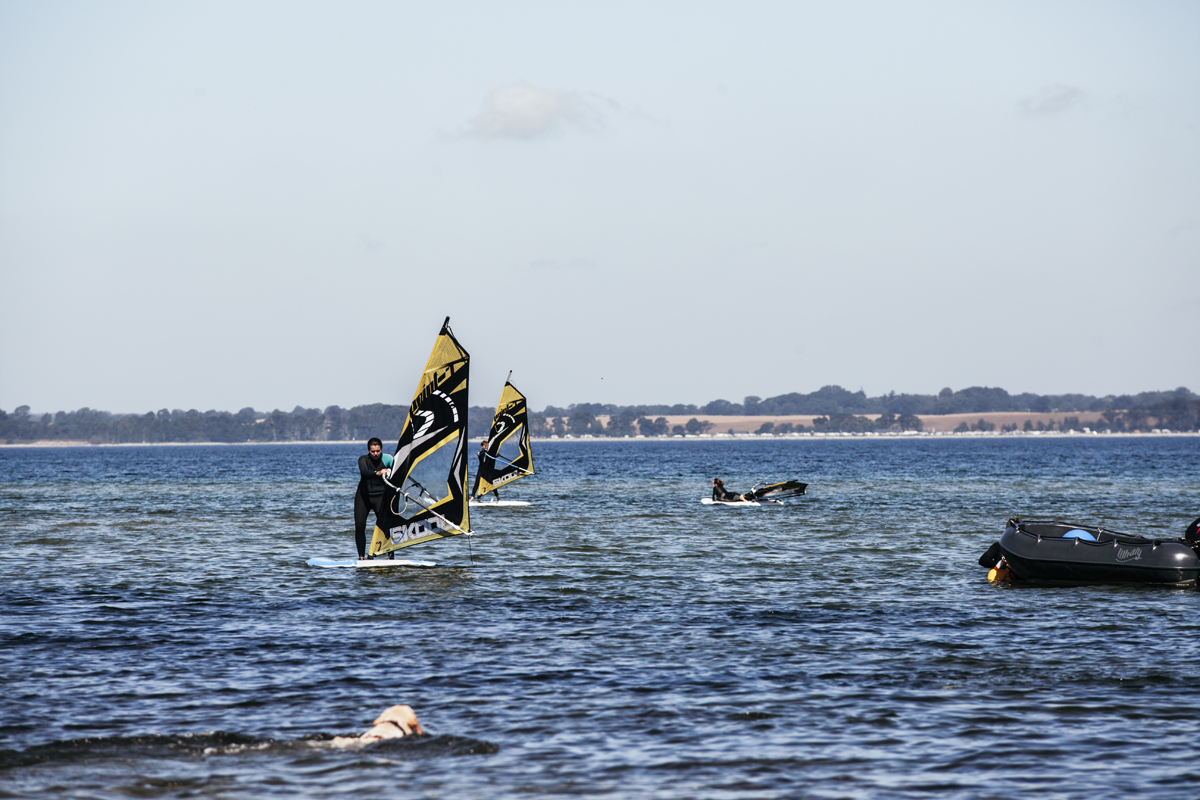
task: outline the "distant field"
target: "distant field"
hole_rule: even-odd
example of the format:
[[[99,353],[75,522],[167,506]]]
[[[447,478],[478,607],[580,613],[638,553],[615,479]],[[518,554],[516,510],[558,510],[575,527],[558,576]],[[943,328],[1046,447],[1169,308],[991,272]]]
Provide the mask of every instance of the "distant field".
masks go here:
[[[924,430],[950,432],[964,422],[971,426],[982,419],[995,425],[998,431],[1005,425],[1015,424],[1021,430],[1028,419],[1035,428],[1040,420],[1047,427],[1051,422],[1060,423],[1067,416],[1077,417],[1083,425],[1087,425],[1101,417],[1100,412],[1040,413],[1016,412],[991,412],[987,413],[936,415],[919,415]],[[693,418],[714,423],[709,433],[724,433],[731,430],[735,433],[755,432],[767,421],[777,426],[783,423],[802,424],[811,428],[816,415],[760,416],[720,416],[696,414],[692,415],[673,415],[665,417],[669,426],[682,425]],[[607,425],[608,417],[600,414],[599,419]],[[878,415],[868,415],[869,419],[877,419]]]

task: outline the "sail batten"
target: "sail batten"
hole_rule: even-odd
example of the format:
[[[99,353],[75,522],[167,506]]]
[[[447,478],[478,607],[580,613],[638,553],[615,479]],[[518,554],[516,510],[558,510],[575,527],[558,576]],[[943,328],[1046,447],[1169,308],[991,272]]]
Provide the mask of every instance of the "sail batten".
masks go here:
[[[473,497],[478,498],[520,478],[534,474],[533,462],[529,437],[527,398],[508,381],[505,382],[489,432],[471,493]]]
[[[470,532],[466,484],[467,474],[466,433],[469,367],[469,356],[454,337],[447,318],[436,340],[398,440],[392,467],[385,477],[388,490],[377,516],[378,521],[368,551],[373,556],[427,541]]]

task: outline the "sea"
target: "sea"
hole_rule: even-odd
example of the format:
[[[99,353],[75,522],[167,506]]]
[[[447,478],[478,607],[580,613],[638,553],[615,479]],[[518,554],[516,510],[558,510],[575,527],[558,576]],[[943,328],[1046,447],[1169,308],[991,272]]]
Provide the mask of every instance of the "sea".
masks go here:
[[[1200,591],[1187,587],[990,585],[977,561],[1011,517],[1055,519],[1162,537],[1178,536],[1200,512],[1200,438],[1183,436],[710,439],[534,442],[536,474],[500,491],[530,506],[475,510],[472,535],[415,546],[397,555],[438,562],[433,568],[323,569],[306,565],[311,557],[353,557],[352,502],[362,444],[39,448],[0,448],[0,798],[1088,798],[1195,798],[1200,790]],[[705,506],[713,476],[733,491],[789,478],[810,483],[807,495],[766,509]],[[426,735],[345,749],[331,737],[362,733],[385,707],[403,703],[415,708]]]

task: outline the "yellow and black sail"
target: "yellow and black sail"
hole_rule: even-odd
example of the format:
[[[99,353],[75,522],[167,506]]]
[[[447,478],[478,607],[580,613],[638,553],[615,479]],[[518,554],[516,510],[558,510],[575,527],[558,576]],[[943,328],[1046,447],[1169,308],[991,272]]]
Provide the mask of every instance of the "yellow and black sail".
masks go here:
[[[774,500],[806,494],[807,483],[791,480],[755,488],[750,492],[744,495],[744,500],[752,500],[769,499]]]
[[[479,465],[471,495],[478,498],[500,487],[525,476],[534,474],[529,432],[527,400],[510,382],[506,380],[485,446],[480,452]]]
[[[377,522],[368,552],[374,556],[408,546],[470,531],[467,490],[467,426],[469,355],[453,336],[447,316],[421,379],[399,438],[392,466],[386,477],[388,489],[377,517]]]

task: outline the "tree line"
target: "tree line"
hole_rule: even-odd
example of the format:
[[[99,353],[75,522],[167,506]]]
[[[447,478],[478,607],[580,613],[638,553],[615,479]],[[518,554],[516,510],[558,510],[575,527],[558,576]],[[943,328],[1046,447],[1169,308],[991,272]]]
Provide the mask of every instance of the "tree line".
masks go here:
[[[1087,424],[1093,430],[1119,432],[1157,429],[1200,431],[1200,397],[1183,387],[1173,391],[1093,398],[1082,395],[1037,396],[1037,402],[1017,401],[1030,395],[1010,395],[1001,389],[942,390],[937,407],[954,411],[912,411],[894,398],[926,397],[911,394],[870,398],[833,386],[807,395],[787,395],[766,400],[748,396],[741,405],[720,400],[701,406],[624,406],[581,404],[529,413],[532,435],[655,436],[723,432],[710,418],[731,415],[816,415],[812,425],[763,423],[757,433],[905,431],[922,429],[918,414],[1012,411],[1044,412],[1101,411],[1101,419]],[[144,414],[118,414],[86,408],[34,415],[26,405],[10,413],[0,410],[0,442],[83,441],[99,444],[132,443],[362,441],[376,435],[386,441],[398,435],[408,412],[408,405],[369,404],[348,409],[331,406],[323,410],[298,406],[291,411],[260,412],[248,407],[237,412],[166,409]],[[470,407],[467,428],[472,439],[485,436],[491,425],[493,408]],[[1068,416],[1048,429],[1065,430],[1082,429],[1077,416]],[[959,427],[964,430],[989,430],[991,424],[982,419]],[[684,424],[668,425],[666,415],[692,417]],[[879,410],[876,402],[889,404]]]
[[[237,412],[166,409],[144,414],[117,414],[85,408],[74,411],[32,416],[28,406],[20,406],[11,413],[0,410],[0,440],[9,443],[45,440],[84,441],[96,444],[239,442],[364,441],[373,436],[388,440],[399,435],[408,411],[408,405],[371,404],[347,409],[331,406],[325,409],[296,407],[290,412],[280,411],[260,412],[248,407]],[[484,436],[490,427],[494,409],[473,406],[469,411],[469,430],[472,436]]]
[[[1157,429],[1184,432],[1200,431],[1200,397],[1179,395],[1147,406],[1139,405],[1129,409],[1110,409],[1103,411],[1099,419],[1085,424],[1075,415],[1065,415],[1061,420],[1037,421],[1026,420],[1021,427],[1014,423],[1001,426],[1001,432],[1059,431],[1137,432]],[[531,429],[535,436],[558,435],[626,436],[639,434],[647,436],[692,435],[722,431],[719,423],[693,417],[684,424],[669,426],[665,417],[651,419],[644,409],[623,409],[610,413],[607,426],[590,409],[573,407],[568,414],[549,417],[543,414],[531,419]],[[885,412],[874,418],[846,413],[833,413],[814,417],[811,425],[765,422],[755,431],[760,434],[780,434],[812,432],[843,432],[858,433],[900,431],[922,431],[922,420],[914,414],[895,414]],[[996,424],[981,418],[975,423],[961,422],[955,432],[988,432],[997,430]]]
[[[1109,395],[1101,397],[1080,394],[1040,395],[1030,393],[1012,394],[1001,388],[973,387],[955,391],[948,387],[933,395],[891,393],[869,398],[863,391],[851,392],[839,386],[829,385],[809,394],[791,393],[765,399],[755,396],[746,396],[741,404],[719,399],[703,405],[643,405],[635,407],[606,404],[573,404],[567,408],[547,407],[544,413],[550,417],[567,417],[576,410],[584,410],[596,415],[612,415],[636,409],[644,416],[670,415],[747,416],[834,415],[935,415],[996,412],[1067,413],[1117,411],[1151,407],[1178,397],[1200,399],[1184,386],[1171,391],[1154,391],[1131,395]]]
[[[634,435],[653,436],[676,435],[694,435],[721,431],[720,424],[692,417],[686,423],[670,425],[664,415],[652,419],[644,407],[624,408],[609,413],[607,425],[588,409],[574,407],[567,415],[550,416],[546,413],[531,415],[530,428],[534,436],[556,435],[621,437]],[[922,422],[916,415],[904,414],[899,416],[884,414],[874,420],[859,416],[837,413],[814,418],[812,426],[788,422],[776,424],[770,421],[762,423],[755,433],[777,435],[808,432],[856,432],[893,430],[906,431],[921,431]]]

